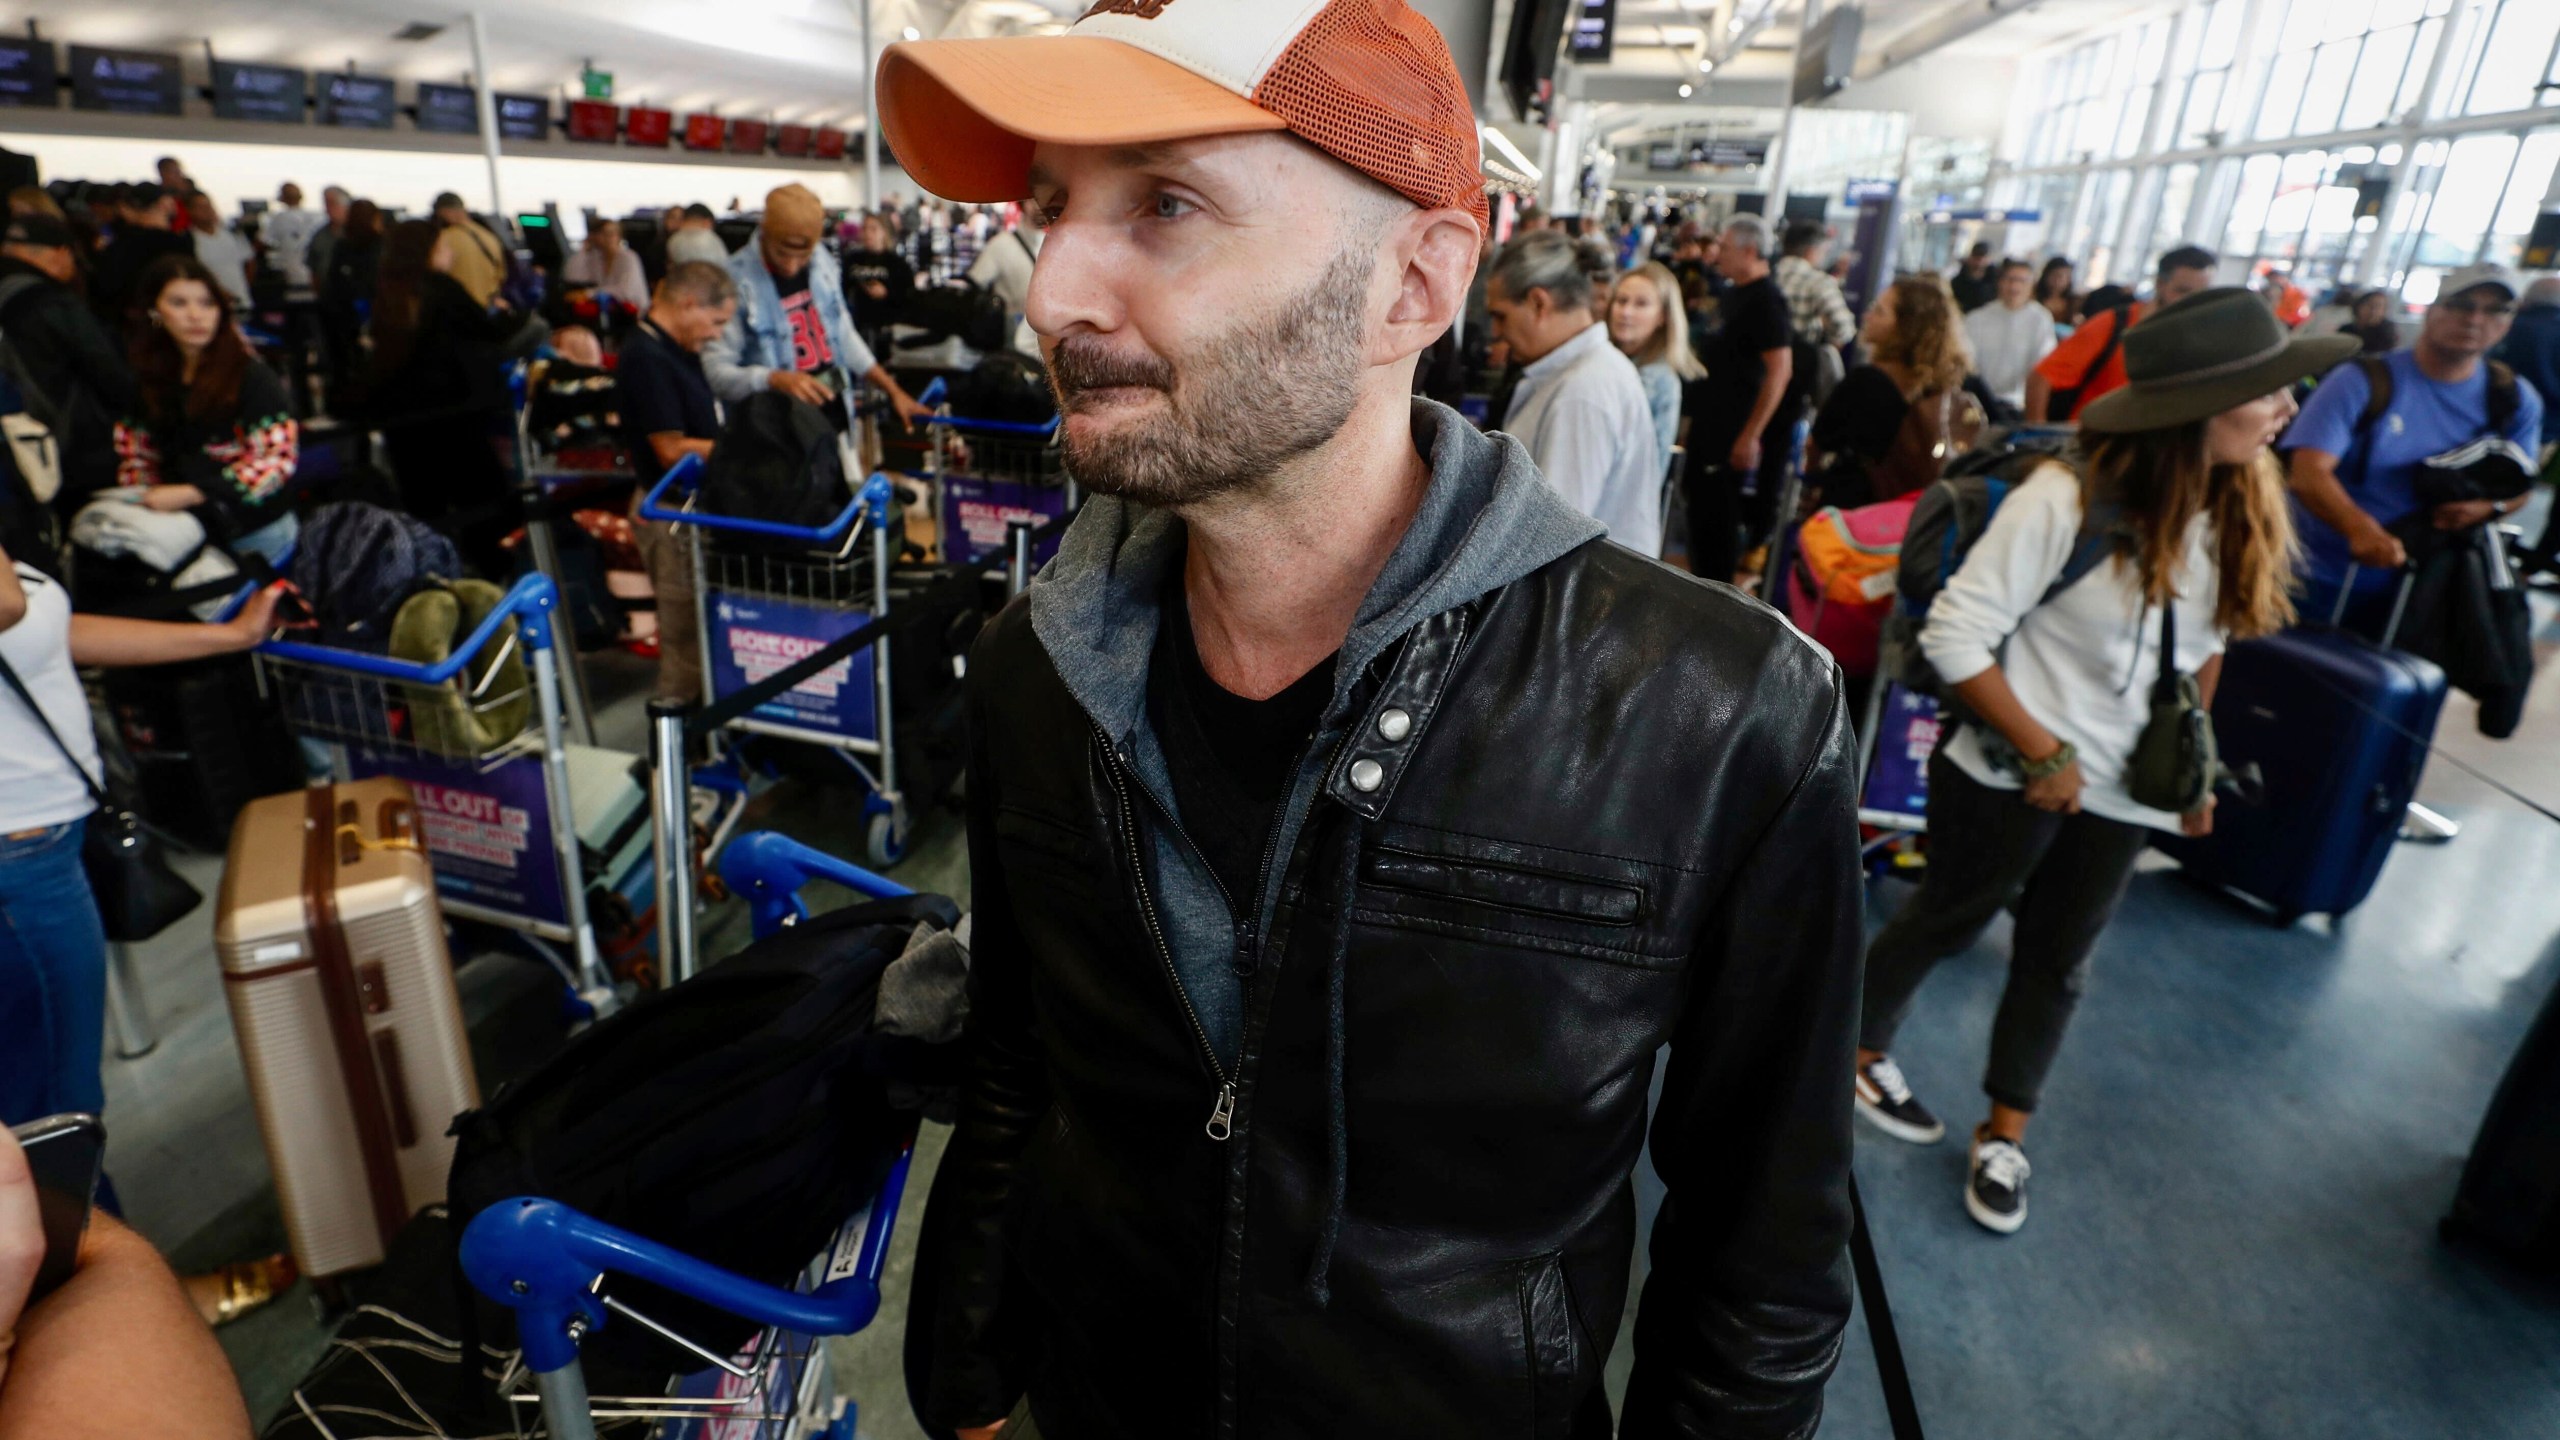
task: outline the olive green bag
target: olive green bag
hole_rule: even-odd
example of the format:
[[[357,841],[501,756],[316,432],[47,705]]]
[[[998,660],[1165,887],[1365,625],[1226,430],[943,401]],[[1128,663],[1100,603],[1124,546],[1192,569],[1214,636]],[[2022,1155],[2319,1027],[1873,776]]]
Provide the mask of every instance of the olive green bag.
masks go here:
[[[2151,808],[2182,815],[2203,807],[2223,775],[2215,729],[2197,677],[2177,671],[2174,602],[2163,606],[2159,673],[2150,695],[2150,717],[2137,740],[2126,770],[2127,790],[2133,800]]]

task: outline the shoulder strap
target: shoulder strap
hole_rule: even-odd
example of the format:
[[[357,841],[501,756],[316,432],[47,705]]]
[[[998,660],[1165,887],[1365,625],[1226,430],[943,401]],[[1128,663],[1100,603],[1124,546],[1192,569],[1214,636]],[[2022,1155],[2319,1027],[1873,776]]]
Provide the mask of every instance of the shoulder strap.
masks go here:
[[[2355,362],[2366,378],[2369,390],[2368,399],[2357,421],[2355,435],[2360,441],[2387,414],[2394,399],[2394,382],[2387,359],[2382,356],[2357,356]]]
[[[2493,358],[2487,361],[2488,383],[2486,402],[2486,417],[2490,434],[2502,438],[2513,421],[2520,404],[2517,374],[2510,365]],[[5,305],[5,299],[0,297],[0,305]]]
[[[34,715],[57,749],[80,777],[98,805],[106,808],[111,802],[98,781],[72,751],[6,658],[0,655],[0,679]]]
[[[2113,553],[2122,508],[2113,502],[2101,502],[2090,507],[2064,567],[2035,603],[2039,606],[2048,603],[2090,574]]]
[[[2108,332],[2099,349],[2075,385],[2070,388],[2073,398],[2073,409],[2075,413],[2090,389],[2119,350],[2130,314],[2130,307],[2118,306],[2103,312],[2111,321]]]

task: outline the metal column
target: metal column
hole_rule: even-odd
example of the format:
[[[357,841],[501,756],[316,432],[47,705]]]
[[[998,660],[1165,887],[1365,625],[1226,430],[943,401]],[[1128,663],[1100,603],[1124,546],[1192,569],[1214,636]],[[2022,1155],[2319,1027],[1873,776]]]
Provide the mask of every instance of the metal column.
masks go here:
[[[684,702],[654,699],[648,704],[652,834],[656,882],[657,931],[663,984],[674,985],[691,978],[697,967],[695,898],[697,889],[693,858],[684,721],[689,708]]]
[[[2392,172],[2373,234],[2356,266],[2356,284],[2368,288],[2378,284],[2391,247],[2393,219],[2416,171],[2420,134],[2432,109],[2464,23],[2475,4],[2475,0],[2452,0],[2417,98],[2404,120],[2400,142],[2403,154]]]
[[[108,1009],[117,1056],[130,1060],[146,1055],[156,1048],[157,1039],[128,944],[111,941],[108,947],[107,993]]]
[[[852,0],[860,9],[860,33],[865,58],[862,79],[866,109],[864,132],[864,204],[866,209],[877,209],[880,204],[879,145],[878,134],[879,112],[876,100],[876,82],[879,56],[874,44],[873,25],[877,0]]]
[[[503,221],[506,214],[500,183],[500,151],[494,99],[494,79],[488,63],[485,27],[481,13],[475,9],[468,14],[475,78],[476,105],[484,155],[488,171],[491,212],[493,217]]]

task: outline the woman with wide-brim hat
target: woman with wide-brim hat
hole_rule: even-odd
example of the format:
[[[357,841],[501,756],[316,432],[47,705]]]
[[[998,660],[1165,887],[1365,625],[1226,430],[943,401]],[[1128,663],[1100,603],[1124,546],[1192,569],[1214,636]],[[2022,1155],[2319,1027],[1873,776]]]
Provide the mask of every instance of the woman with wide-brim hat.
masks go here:
[[[1994,1024],[1985,1086],[1991,1117],[1976,1130],[1964,1197],[1968,1213],[1991,1231],[2012,1234],[2025,1220],[2025,1132],[2086,976],[2089,954],[2119,902],[2149,832],[2209,833],[2212,797],[2178,814],[2136,800],[2130,762],[2147,723],[2166,648],[2176,674],[2193,676],[2208,707],[2226,640],[2268,634],[2290,622],[2293,535],[2283,475],[2269,448],[2296,410],[2289,388],[2354,353],[2353,336],[2292,337],[2257,298],[2241,288],[2213,288],[2159,310],[2125,333],[2127,384],[2082,411],[2078,444],[2019,483],[1931,605],[1919,643],[1943,683],[1973,716],[1940,744],[1928,767],[1929,866],[1920,888],[1869,946],[1856,1090],[1858,1112],[1890,1136],[1930,1144],[1944,1134],[1887,1052],[1921,982],[1941,959],[1969,948],[1996,914],[2015,905],[2011,968]],[[2049,596],[2084,537],[2104,534],[2107,559]]]

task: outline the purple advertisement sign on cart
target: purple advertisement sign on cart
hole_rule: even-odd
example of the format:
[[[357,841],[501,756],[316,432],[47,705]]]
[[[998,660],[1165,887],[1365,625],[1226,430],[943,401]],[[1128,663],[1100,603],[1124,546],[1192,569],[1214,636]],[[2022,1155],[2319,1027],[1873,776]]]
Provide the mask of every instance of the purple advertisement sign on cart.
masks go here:
[[[567,915],[541,758],[530,754],[506,761],[487,771],[422,758],[385,756],[351,748],[348,763],[356,779],[388,774],[409,782],[441,897],[544,924],[566,925]]]
[[[835,608],[713,591],[707,596],[713,695],[721,698],[780,672],[869,622],[868,610]],[[871,649],[867,646],[749,713],[759,720],[846,738],[875,739]]]
[[[1009,524],[1019,519],[1037,528],[1066,513],[1066,490],[1060,485],[1037,485],[948,474],[942,481],[944,547],[951,563],[966,564],[1004,552]],[[1044,563],[1055,555],[1055,539],[1035,547],[1034,564]]]
[[[1935,700],[1888,682],[1878,721],[1878,743],[1861,802],[1862,810],[1904,817],[1916,823],[1925,823],[1927,794],[1927,763],[1941,737],[1942,723]]]

